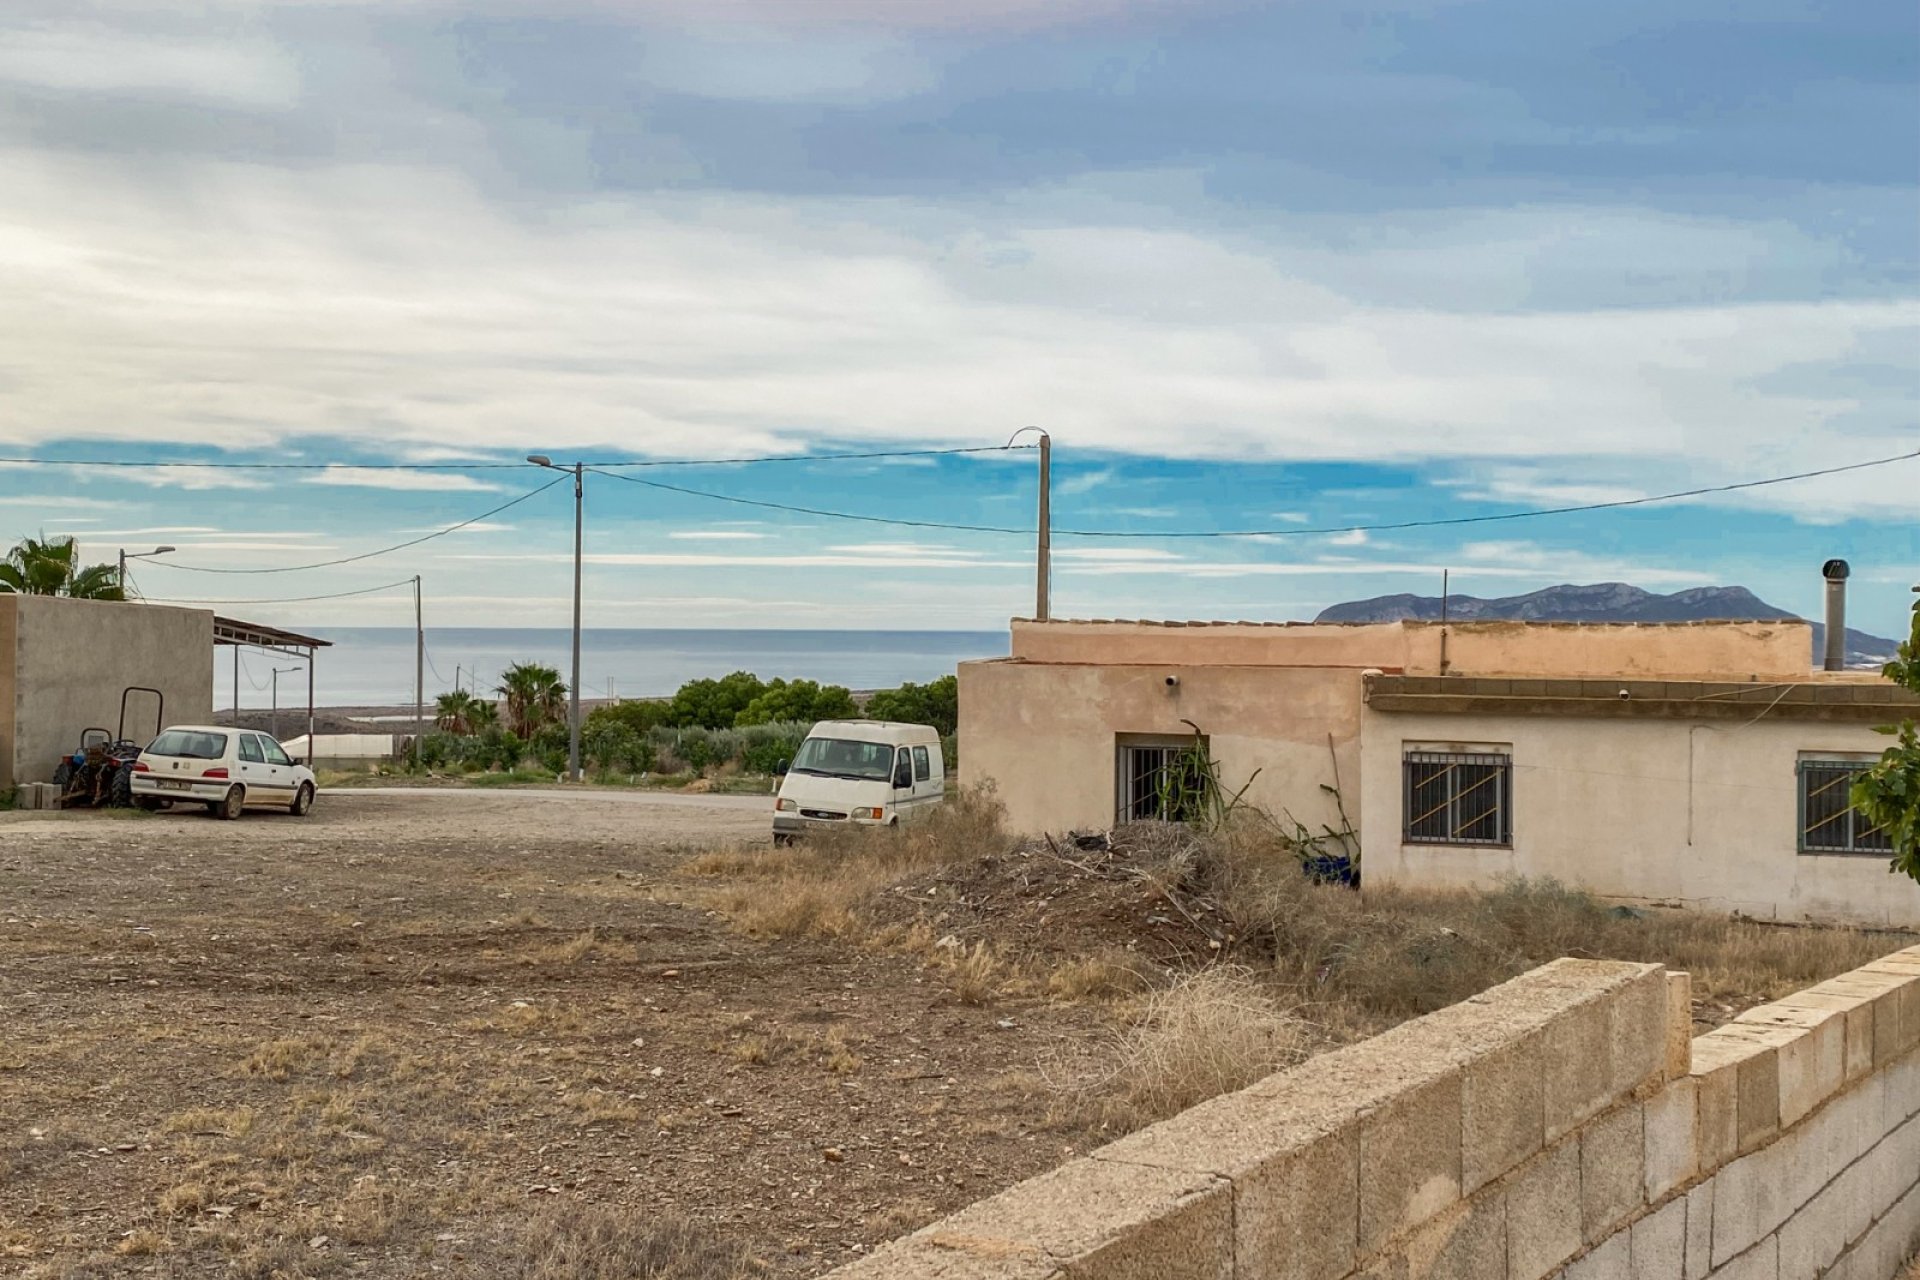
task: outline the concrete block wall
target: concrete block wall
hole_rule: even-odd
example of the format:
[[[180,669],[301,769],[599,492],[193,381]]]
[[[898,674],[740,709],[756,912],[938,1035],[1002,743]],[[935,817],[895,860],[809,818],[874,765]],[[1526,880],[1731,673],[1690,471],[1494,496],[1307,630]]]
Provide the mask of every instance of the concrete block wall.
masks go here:
[[[1743,1015],[1736,1023],[1692,1039],[1688,976],[1625,962],[1559,960],[1473,998],[1203,1104],[961,1211],[831,1274],[843,1280],[1761,1280],[1889,1280],[1920,1240],[1920,946]]]

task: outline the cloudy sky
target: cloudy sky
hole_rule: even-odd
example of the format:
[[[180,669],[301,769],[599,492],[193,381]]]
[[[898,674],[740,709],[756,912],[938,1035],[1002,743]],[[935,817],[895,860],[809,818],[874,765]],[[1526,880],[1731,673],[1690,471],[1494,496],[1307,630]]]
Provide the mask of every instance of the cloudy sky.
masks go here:
[[[637,460],[999,444],[1028,423],[1054,434],[1059,525],[1102,531],[1270,530],[1256,539],[1060,539],[1056,612],[1084,616],[1300,617],[1336,600],[1407,590],[1508,594],[1562,581],[1628,580],[1653,589],[1741,582],[1782,606],[1815,612],[1824,557],[1855,561],[1857,624],[1896,633],[1920,569],[1920,461],[1634,511],[1361,535],[1302,530],[1503,512],[1720,484],[1920,450],[1920,28],[1909,0],[1324,3],[1210,0],[10,0],[0,18],[0,448],[7,457],[336,463],[313,472],[0,466],[0,534],[76,533],[92,558],[168,542],[179,565],[261,569],[355,556],[488,511],[546,482],[520,456]],[[800,516],[589,476],[589,625],[994,627],[1031,608],[1030,538]],[[572,503],[564,485],[420,548],[305,573],[213,575],[154,561],[136,574],[149,597],[242,600],[323,595],[425,574],[434,623],[564,625]],[[935,523],[1023,527],[1033,518],[1032,453],[629,471],[707,493]],[[411,621],[400,595],[247,607],[249,617],[314,625]]]

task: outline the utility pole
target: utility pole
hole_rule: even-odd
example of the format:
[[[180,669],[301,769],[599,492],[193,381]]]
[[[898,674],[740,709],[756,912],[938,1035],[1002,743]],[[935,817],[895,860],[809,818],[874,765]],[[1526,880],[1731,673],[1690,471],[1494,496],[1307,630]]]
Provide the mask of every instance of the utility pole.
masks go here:
[[[580,751],[581,730],[580,701],[582,616],[582,562],[583,558],[584,464],[577,462],[571,467],[556,466],[548,455],[527,455],[527,461],[533,465],[573,474],[576,512],[575,525],[572,660],[569,687],[569,752],[568,775],[572,781],[581,782]]]
[[[1051,553],[1050,480],[1051,436],[1041,428],[1030,426],[1017,431],[1009,440],[1007,447],[1012,448],[1019,437],[1031,431],[1039,436],[1039,464],[1036,563],[1036,602],[1034,618],[1037,622],[1050,620],[1050,561]]]
[[[422,740],[424,732],[424,669],[425,657],[421,575],[416,575],[413,581],[416,607],[416,711],[414,745],[414,763],[417,770],[422,765]]]
[[[121,547],[118,553],[118,566],[116,584],[122,592],[123,599],[128,598],[127,593],[127,562],[131,559],[150,558],[170,553],[177,549],[172,546],[159,546],[148,552],[131,554]]]

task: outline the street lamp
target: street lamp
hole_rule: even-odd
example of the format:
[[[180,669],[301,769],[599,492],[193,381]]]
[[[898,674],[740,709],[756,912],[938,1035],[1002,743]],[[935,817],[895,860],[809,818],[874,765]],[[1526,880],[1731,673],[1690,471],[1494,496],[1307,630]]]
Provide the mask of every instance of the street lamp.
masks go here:
[[[581,782],[580,747],[581,726],[580,711],[582,554],[584,464],[576,462],[572,467],[556,466],[546,454],[527,455],[527,461],[535,466],[573,474],[576,505],[571,678],[569,684],[569,754],[568,773],[571,780]]]
[[[279,742],[278,725],[277,680],[279,674],[300,671],[301,667],[296,666],[287,668],[272,668],[272,693],[270,727],[271,735],[275,742]]]
[[[117,584],[125,597],[127,584],[126,567],[129,560],[149,558],[174,552],[177,548],[170,546],[159,546],[148,552],[130,554],[123,547],[119,551]]]

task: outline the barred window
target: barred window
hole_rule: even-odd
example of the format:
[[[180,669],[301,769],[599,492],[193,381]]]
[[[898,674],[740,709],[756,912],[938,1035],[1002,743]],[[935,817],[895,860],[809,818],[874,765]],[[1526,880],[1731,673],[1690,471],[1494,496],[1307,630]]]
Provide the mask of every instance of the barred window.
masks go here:
[[[1192,738],[1167,740],[1123,739],[1118,743],[1117,820],[1121,822],[1160,820],[1174,822],[1189,822],[1200,815],[1210,785],[1203,763],[1204,748]]]
[[[1512,844],[1511,799],[1511,756],[1503,752],[1465,753],[1409,750],[1404,756],[1404,840],[1408,843],[1504,846]]]
[[[1800,824],[1799,851],[1804,854],[1819,853],[1887,855],[1892,851],[1892,841],[1885,831],[1874,826],[1851,805],[1850,791],[1853,783],[1868,766],[1868,762],[1824,759],[1803,759],[1799,765],[1799,808]]]

